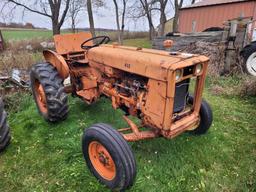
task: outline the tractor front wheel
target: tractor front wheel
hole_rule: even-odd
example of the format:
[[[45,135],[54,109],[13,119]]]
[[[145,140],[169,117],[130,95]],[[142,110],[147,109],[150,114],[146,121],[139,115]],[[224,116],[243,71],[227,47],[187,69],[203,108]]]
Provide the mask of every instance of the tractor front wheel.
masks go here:
[[[132,186],[136,175],[136,166],[135,159],[129,145],[124,139],[121,134],[110,126],[106,124],[96,124],[91,127],[85,130],[82,140],[82,148],[84,157],[86,162],[89,169],[92,173],[100,182],[108,187],[112,190],[117,191],[121,191],[126,189]]]
[[[204,100],[202,100],[201,106],[199,114],[200,115],[200,119],[199,126],[191,132],[194,134],[198,135],[205,134],[211,126],[212,125],[213,117],[212,111],[210,105]],[[188,101],[188,103],[192,105],[194,101],[194,97],[193,96],[189,96]]]
[[[38,109],[41,115],[47,120],[51,122],[55,122],[58,121],[63,120],[67,117],[68,111],[68,101],[66,93],[64,91],[63,81],[60,77],[57,70],[51,64],[47,63],[40,63],[34,65],[31,70],[30,76],[31,82],[31,86],[34,98]]]

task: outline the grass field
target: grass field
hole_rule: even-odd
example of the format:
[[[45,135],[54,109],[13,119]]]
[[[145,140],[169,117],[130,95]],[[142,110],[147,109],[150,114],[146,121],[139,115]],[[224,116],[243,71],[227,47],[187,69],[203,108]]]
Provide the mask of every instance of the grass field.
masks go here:
[[[48,39],[52,37],[52,31],[48,30],[8,30],[2,29],[3,36],[6,41],[11,40],[21,40],[28,39],[39,38]]]
[[[51,30],[38,30],[18,29],[8,29],[0,28],[1,31],[5,40],[5,41],[14,40],[24,40],[37,38],[46,39],[51,39],[53,34]],[[117,36],[116,32],[112,31],[113,32],[107,31],[109,32],[103,31],[96,31],[96,35],[108,35],[112,40],[116,40]],[[147,36],[145,32],[129,32],[124,34],[124,38],[127,38],[127,36],[131,36],[133,37],[137,35],[136,39],[139,38]],[[141,40],[129,42],[129,41],[126,42],[129,44],[137,44],[147,42],[143,38],[143,42]],[[71,33],[70,31],[66,30],[62,30],[61,33]]]
[[[146,39],[142,38],[140,39],[132,39],[124,40],[124,44],[128,46],[134,46],[139,47],[150,48],[152,47],[152,43]]]
[[[138,172],[135,184],[129,191],[141,191],[154,192],[179,191],[183,192],[200,191],[228,192],[245,191],[256,191],[256,107],[256,98],[244,98],[222,95],[218,96],[212,95],[209,89],[212,84],[208,81],[204,95],[211,105],[214,113],[214,120],[213,125],[208,133],[202,136],[195,136],[185,133],[172,140],[167,140],[163,138],[138,142],[130,144],[137,160],[137,166]],[[13,103],[9,110],[10,114],[9,121],[13,136],[12,143],[6,152],[0,155],[0,189],[4,192],[22,191],[20,192],[45,191],[59,192],[64,191],[108,191],[108,189],[98,183],[96,179],[89,173],[82,156],[81,147],[81,136],[84,129],[95,123],[102,122],[108,123],[117,128],[126,126],[121,117],[122,112],[113,110],[110,103],[107,99],[103,99],[91,106],[85,104],[77,98],[69,97],[70,112],[67,120],[58,124],[49,124],[40,117],[31,96],[27,94],[13,97]],[[139,44],[146,47],[151,44],[142,39]],[[138,41],[125,41],[130,45],[137,45]]]
[[[255,128],[256,120],[255,98],[244,99],[220,96],[212,96],[206,91],[205,98],[211,103],[214,113],[214,123],[208,134],[198,137],[188,134],[184,134],[172,140],[158,139],[133,143],[131,145],[137,161],[138,173],[136,183],[130,191],[255,191],[256,187],[255,179],[256,175],[256,132]],[[35,105],[32,100],[31,96],[26,96],[17,113],[11,114],[9,120],[13,136],[13,142],[6,152],[0,156],[0,175],[1,191],[80,191],[106,191],[87,170],[81,152],[81,136],[84,129],[95,123],[102,122],[109,123],[115,127],[124,127],[121,116],[121,112],[112,110],[110,101],[104,99],[89,107],[78,99],[70,98],[70,111],[69,118],[65,121],[56,125],[47,123],[38,115]]]

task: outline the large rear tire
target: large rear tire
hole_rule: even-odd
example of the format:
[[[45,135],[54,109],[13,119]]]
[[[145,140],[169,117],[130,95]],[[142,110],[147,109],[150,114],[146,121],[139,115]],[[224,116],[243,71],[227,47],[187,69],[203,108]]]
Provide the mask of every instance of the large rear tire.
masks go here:
[[[66,119],[68,112],[68,100],[67,95],[64,91],[63,81],[59,75],[57,70],[51,64],[47,63],[40,63],[34,65],[31,70],[30,76],[31,82],[31,88],[33,93],[34,99],[37,105],[37,107],[41,115],[47,120],[51,122],[55,122],[60,121]]]
[[[253,76],[256,76],[256,43],[254,43],[252,44],[247,46],[243,49],[242,54],[243,57],[245,62],[245,66],[247,73]]]
[[[11,139],[11,137],[9,127],[7,123],[7,114],[4,109],[4,104],[1,98],[0,101],[0,152],[4,151],[9,144]]]
[[[136,176],[136,166],[135,159],[132,152],[130,147],[119,132],[114,129],[110,126],[106,124],[96,124],[91,127],[85,130],[82,140],[82,148],[85,160],[89,169],[92,173],[100,182],[108,187],[112,190],[117,191],[121,191],[126,189],[132,186]]]

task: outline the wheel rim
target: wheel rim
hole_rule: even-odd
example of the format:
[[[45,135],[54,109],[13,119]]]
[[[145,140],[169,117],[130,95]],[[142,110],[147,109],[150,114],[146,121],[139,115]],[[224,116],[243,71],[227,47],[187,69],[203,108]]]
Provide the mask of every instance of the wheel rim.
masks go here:
[[[41,112],[45,113],[47,112],[47,108],[46,97],[43,87],[39,82],[37,79],[35,83],[35,88],[36,98],[39,108]]]
[[[96,141],[94,141],[89,144],[89,148],[88,153],[89,151],[89,157],[92,164],[95,169],[100,175],[102,177],[107,180],[112,180],[115,178],[116,174],[116,167],[114,162],[111,156],[105,147],[100,143]]]
[[[256,52],[252,54],[251,54],[249,58],[247,60],[246,64],[247,70],[251,75],[256,76]]]

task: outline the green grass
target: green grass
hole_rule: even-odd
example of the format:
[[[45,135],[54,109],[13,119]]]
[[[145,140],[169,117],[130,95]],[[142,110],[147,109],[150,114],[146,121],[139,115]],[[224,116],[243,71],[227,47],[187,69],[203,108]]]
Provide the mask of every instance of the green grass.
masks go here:
[[[130,191],[254,191],[256,187],[255,179],[256,175],[256,132],[255,128],[256,120],[255,98],[242,99],[235,97],[212,96],[206,91],[205,98],[211,103],[214,114],[214,122],[209,132],[202,136],[193,136],[187,133],[183,134],[172,140],[162,138],[131,143],[132,149],[137,161],[138,174],[135,185]],[[0,156],[0,175],[1,191],[102,191],[107,191],[105,187],[101,186],[89,172],[84,162],[81,151],[81,136],[84,129],[95,123],[102,122],[108,123],[118,128],[126,126],[122,120],[120,111],[115,111],[111,108],[111,104],[107,99],[103,99],[91,106],[85,104],[79,99],[70,98],[70,112],[67,120],[57,124],[49,124],[40,117],[31,96],[27,96],[21,106],[20,113],[10,114],[9,121],[13,137],[12,143],[6,152]]]
[[[139,39],[132,39],[124,40],[124,45],[131,46],[141,47],[146,48],[151,48],[152,46],[151,40],[150,42],[149,40],[145,38],[141,38]]]
[[[52,38],[53,35],[51,30],[39,30],[19,29],[6,29],[2,28],[1,30],[5,41],[14,40],[24,40],[37,38],[48,39]],[[128,45],[132,45],[134,46],[150,48],[151,47],[151,43],[146,39],[142,39],[127,40],[123,41]],[[104,32],[96,31],[97,35],[108,35],[111,39],[116,38],[116,32]],[[61,33],[71,33],[71,32],[66,30],[62,30]]]
[[[211,95],[209,89],[211,85],[209,80],[203,97],[211,104],[214,116],[214,122],[208,133],[202,136],[195,136],[185,133],[171,140],[161,138],[130,143],[136,159],[138,172],[135,184],[129,191],[144,191],[153,192],[178,191],[182,192],[201,191],[256,191],[256,185],[256,106],[256,98],[242,98],[230,96],[217,96]],[[92,105],[87,105],[77,98],[69,97],[70,112],[67,120],[57,124],[51,124],[44,121],[39,115],[31,96],[27,95],[20,95],[10,109],[9,120],[13,138],[11,144],[6,152],[0,155],[0,189],[4,192],[22,191],[20,192],[45,191],[61,192],[66,191],[108,191],[108,189],[98,183],[96,179],[90,174],[84,162],[81,150],[81,136],[84,129],[95,123],[102,122],[108,123],[117,128],[126,126],[121,117],[122,112],[113,110],[110,102],[105,98]],[[148,45],[145,41],[144,46]]]
[[[2,30],[3,36],[6,41],[13,40],[21,40],[28,39],[39,38],[48,39],[52,37],[52,31],[48,30]]]

